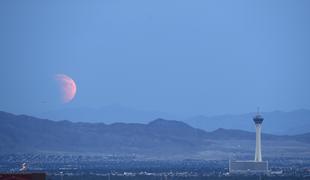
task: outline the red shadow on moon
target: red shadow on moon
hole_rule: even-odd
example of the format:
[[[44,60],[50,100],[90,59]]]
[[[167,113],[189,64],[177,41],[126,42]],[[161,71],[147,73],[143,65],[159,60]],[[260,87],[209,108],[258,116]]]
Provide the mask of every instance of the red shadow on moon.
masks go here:
[[[55,74],[55,79],[56,79],[59,85],[61,91],[62,97],[62,101],[63,103],[67,103],[71,101],[75,96],[77,89],[75,81],[70,77],[64,74],[57,74],[56,76]]]

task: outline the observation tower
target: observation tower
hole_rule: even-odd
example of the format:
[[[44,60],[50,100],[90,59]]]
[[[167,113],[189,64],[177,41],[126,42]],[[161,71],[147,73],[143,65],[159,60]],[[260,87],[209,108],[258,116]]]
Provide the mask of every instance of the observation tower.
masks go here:
[[[256,143],[255,156],[254,161],[257,162],[262,162],[261,144],[261,131],[262,123],[264,119],[262,119],[264,118],[260,115],[259,110],[255,116],[254,116],[253,120],[255,124],[256,130]]]

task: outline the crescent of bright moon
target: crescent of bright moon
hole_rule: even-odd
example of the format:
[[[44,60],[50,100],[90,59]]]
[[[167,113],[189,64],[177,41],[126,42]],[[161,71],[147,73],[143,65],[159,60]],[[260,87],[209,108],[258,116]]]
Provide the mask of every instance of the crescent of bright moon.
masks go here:
[[[64,74],[57,74],[56,73],[55,78],[59,84],[62,94],[62,99],[63,103],[67,103],[71,101],[75,96],[77,89],[77,87],[75,81],[70,77]]]

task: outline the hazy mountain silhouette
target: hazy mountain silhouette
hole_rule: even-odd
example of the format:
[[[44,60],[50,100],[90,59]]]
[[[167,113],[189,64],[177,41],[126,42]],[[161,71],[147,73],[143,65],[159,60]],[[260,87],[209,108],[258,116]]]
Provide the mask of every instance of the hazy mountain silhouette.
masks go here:
[[[266,112],[262,113],[264,118],[263,127],[263,131],[267,133],[282,135],[289,135],[305,133],[310,132],[310,110],[305,109],[302,109],[289,112],[276,111],[272,112]],[[198,116],[187,119],[183,121],[195,127],[198,127],[205,130],[210,131],[215,130],[219,128],[234,129],[240,129],[250,131],[254,131],[254,124],[252,120],[254,114],[256,113],[252,112],[254,113],[250,113],[238,115],[226,115],[209,117],[205,116]]]
[[[75,122],[100,122],[108,124],[117,122],[136,123],[147,123],[152,120],[157,118],[174,119],[178,119],[179,117],[166,113],[162,112],[151,111],[139,110],[118,105],[109,105],[111,106],[106,106],[98,109],[94,108],[72,108],[56,110],[42,113],[37,115],[38,117],[56,120],[69,120]]]
[[[147,123],[157,118],[172,119],[178,119],[194,127],[200,128],[209,131],[213,131],[219,128],[234,129],[240,129],[248,131],[254,131],[252,119],[256,112],[237,115],[202,116],[187,118],[162,112],[148,111],[143,111],[120,106],[118,105],[113,105],[111,106],[107,106],[99,109],[87,108],[64,109],[56,111],[52,111],[40,114],[38,117],[56,120],[69,120],[75,122],[102,122],[108,124],[117,122],[136,123]],[[295,110],[296,111],[286,112],[279,111],[269,112],[264,112],[262,113],[265,119],[263,126],[263,131],[267,133],[282,135],[287,134],[291,135],[310,132],[310,110],[305,109]]]
[[[15,115],[4,112],[0,112],[0,153],[27,152],[52,152],[93,153],[118,154],[137,154],[145,156],[158,157],[166,157],[179,156],[183,158],[188,157],[225,157],[231,153],[235,153],[251,154],[254,149],[254,144],[255,134],[248,131],[219,129],[212,132],[207,132],[203,130],[192,127],[182,122],[161,119],[157,119],[147,124],[131,123],[116,123],[109,125],[102,123],[75,123],[68,121],[54,121],[23,115]],[[303,153],[310,153],[304,150],[310,147],[310,133],[293,136],[280,136],[263,134],[263,143],[273,143],[271,153],[278,148],[289,147],[288,153],[296,155],[295,152],[303,150]],[[265,151],[269,151],[267,147]],[[297,154],[302,156],[305,154]],[[215,151],[218,154],[214,155]]]

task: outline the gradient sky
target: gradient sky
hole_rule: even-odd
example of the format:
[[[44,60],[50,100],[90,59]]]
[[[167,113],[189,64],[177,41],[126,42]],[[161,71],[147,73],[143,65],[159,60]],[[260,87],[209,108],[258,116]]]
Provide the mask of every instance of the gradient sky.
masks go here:
[[[30,114],[57,109],[79,107],[92,107],[97,108],[112,104],[117,104],[136,109],[161,111],[175,114],[194,115],[200,114],[209,115],[251,112],[259,105],[263,111],[283,110],[288,111],[301,108],[310,108],[310,0],[252,0],[238,0],[230,1],[218,0],[210,1],[202,0],[188,1],[178,0],[130,1],[124,0],[96,1],[78,0],[26,1],[0,0],[0,110]],[[58,100],[58,92],[53,76],[58,73],[67,74],[77,82],[77,93],[75,99],[67,104],[61,104]]]

